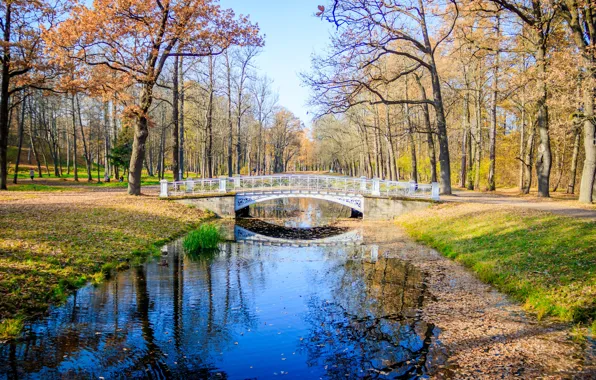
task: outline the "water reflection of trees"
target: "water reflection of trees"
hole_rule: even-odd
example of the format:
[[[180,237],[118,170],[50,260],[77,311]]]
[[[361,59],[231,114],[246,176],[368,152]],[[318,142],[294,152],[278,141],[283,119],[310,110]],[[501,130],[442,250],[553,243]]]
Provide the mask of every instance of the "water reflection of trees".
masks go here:
[[[383,258],[376,261],[351,260],[344,265],[335,266],[330,277],[338,279],[335,283],[331,283],[333,299],[327,300],[314,296],[308,302],[309,309],[306,319],[310,327],[310,334],[301,341],[301,349],[307,354],[309,365],[325,367],[327,376],[334,378],[378,377],[387,375],[391,377],[416,376],[423,373],[433,327],[418,319],[416,310],[420,308],[424,299],[423,279],[420,273],[404,262],[394,259]]]
[[[234,328],[243,331],[256,327],[257,317],[252,313],[255,289],[263,280],[262,266],[252,264],[236,251],[236,245],[224,244],[219,257],[194,262],[184,257],[176,245],[169,246],[167,255],[163,256],[167,266],[154,264],[117,275],[113,280],[96,288],[85,288],[72,297],[64,307],[58,308],[44,321],[36,323],[25,339],[16,343],[0,346],[0,372],[14,378],[20,378],[27,374],[37,373],[41,377],[71,376],[76,377],[102,376],[106,378],[121,377],[167,377],[177,373],[192,373],[200,377],[218,372],[212,356],[233,345]]]
[[[163,377],[209,377],[226,378],[221,366],[232,373],[246,363],[240,357],[222,363],[220,353],[234,351],[241,332],[261,330],[263,322],[258,320],[256,309],[275,301],[261,295],[275,288],[272,294],[285,296],[278,288],[285,286],[297,286],[301,293],[282,307],[294,308],[294,320],[306,322],[297,329],[307,328],[309,332],[300,342],[296,336],[286,341],[294,349],[298,346],[308,365],[325,370],[328,377],[376,377],[388,372],[413,376],[421,374],[432,328],[417,319],[416,312],[425,298],[421,274],[400,261],[378,257],[365,247],[323,249],[289,250],[224,243],[217,255],[198,258],[184,257],[178,244],[171,244],[162,256],[164,265],[152,264],[123,273],[99,287],[82,289],[64,307],[56,309],[48,319],[32,325],[32,334],[20,342],[0,347],[0,372],[14,378],[30,374],[43,378],[68,377]],[[299,281],[285,280],[289,276],[304,276]],[[296,372],[305,371],[302,361],[296,365]],[[263,314],[268,322],[272,314]],[[305,301],[307,313],[302,315]]]
[[[339,218],[349,218],[351,214],[351,209],[342,205],[332,202],[314,199],[294,198],[287,198],[285,199],[278,199],[261,203],[258,203],[250,207],[250,215],[253,217],[266,220],[272,223],[289,227],[300,228],[319,226],[328,224]]]

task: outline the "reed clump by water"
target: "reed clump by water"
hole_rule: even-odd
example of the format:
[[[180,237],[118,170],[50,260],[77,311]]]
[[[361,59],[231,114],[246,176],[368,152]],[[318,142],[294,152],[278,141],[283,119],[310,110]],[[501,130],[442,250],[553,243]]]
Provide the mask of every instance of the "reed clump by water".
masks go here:
[[[201,225],[198,229],[191,232],[183,239],[183,247],[186,253],[196,253],[208,251],[213,251],[218,249],[218,245],[222,239],[222,235],[219,227],[210,223]]]

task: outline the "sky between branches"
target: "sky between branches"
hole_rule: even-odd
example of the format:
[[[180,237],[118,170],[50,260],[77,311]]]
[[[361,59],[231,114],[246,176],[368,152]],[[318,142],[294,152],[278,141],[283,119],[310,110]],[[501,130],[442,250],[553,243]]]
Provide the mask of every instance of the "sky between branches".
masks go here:
[[[318,5],[326,2],[319,0],[285,0],[281,1],[261,0],[220,0],[220,5],[224,8],[231,8],[238,14],[249,14],[252,22],[257,22],[261,29],[262,34],[266,35],[264,50],[256,60],[260,75],[267,74],[274,82],[274,87],[279,93],[279,103],[291,111],[309,126],[312,117],[306,104],[308,100],[309,90],[302,86],[298,73],[308,71],[311,63],[310,58],[313,53],[324,50],[329,40],[330,24],[314,16]]]

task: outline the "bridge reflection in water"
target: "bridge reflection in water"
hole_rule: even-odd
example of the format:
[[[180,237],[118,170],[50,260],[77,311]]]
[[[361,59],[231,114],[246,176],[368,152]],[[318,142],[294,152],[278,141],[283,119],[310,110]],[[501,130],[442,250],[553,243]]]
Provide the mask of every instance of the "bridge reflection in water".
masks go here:
[[[358,229],[351,229],[346,227],[330,226],[319,226],[304,228],[288,227],[282,226],[257,219],[239,219],[234,227],[234,237],[236,242],[250,244],[278,246],[307,247],[322,247],[331,246],[354,245],[362,244],[363,239],[362,232]]]
[[[291,239],[272,237],[259,234],[239,226],[235,226],[234,234],[237,242],[242,243],[277,246],[306,247],[320,247],[358,244],[362,244],[362,235],[361,231],[354,230],[337,235],[322,238],[308,239]]]

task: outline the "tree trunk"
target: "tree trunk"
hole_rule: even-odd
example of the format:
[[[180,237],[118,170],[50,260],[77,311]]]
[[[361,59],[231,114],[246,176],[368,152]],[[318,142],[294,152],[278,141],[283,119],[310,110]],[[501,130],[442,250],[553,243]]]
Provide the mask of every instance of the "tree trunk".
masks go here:
[[[40,159],[39,159],[37,150],[35,144],[33,126],[33,120],[30,116],[29,131],[30,143],[31,149],[33,153],[33,156],[37,164],[38,174],[38,178],[43,178],[43,176]]]
[[[524,173],[525,167],[523,159],[524,159],[524,155],[525,149],[524,150],[525,134],[525,126],[526,126],[525,122],[526,118],[525,101],[525,94],[522,98],[521,111],[521,115],[520,138],[520,151],[519,156],[520,160],[519,177],[519,187],[520,191],[524,191]]]
[[[79,181],[78,174],[77,157],[78,159],[77,148],[77,132],[76,123],[75,102],[75,98],[74,93],[71,98],[72,112],[73,135],[73,163],[74,177],[74,181],[78,182]]]
[[[547,100],[546,67],[546,42],[544,37],[537,49],[536,63],[538,70],[538,74],[537,87],[539,91],[539,96],[537,101],[538,107],[538,116],[537,123],[539,135],[539,140],[537,152],[536,165],[538,188],[538,197],[550,197],[550,177],[552,162],[552,157],[549,132],[549,121]]]
[[[425,127],[427,135],[427,142],[429,151],[429,155],[431,171],[431,182],[438,182],[437,173],[437,164],[436,159],[435,144],[433,136],[434,135],[431,124],[430,117],[429,108],[427,104],[422,105],[422,113]],[[417,82],[422,99],[427,99],[426,90],[422,84],[419,76],[415,75],[416,82]],[[464,182],[462,178],[462,188]],[[461,173],[465,173],[465,169],[463,172]]]
[[[496,191],[496,145],[497,123],[497,118],[498,88],[498,84],[500,64],[500,54],[498,48],[497,49],[493,71],[492,91],[491,108],[491,126],[489,136],[489,158],[490,162],[489,166],[488,185],[488,191]],[[496,19],[496,33],[497,41],[500,37],[500,16],[497,12]]]
[[[141,195],[141,185],[143,162],[145,157],[146,143],[148,136],[148,125],[147,114],[152,102],[152,85],[146,84],[142,87],[140,99],[140,111],[135,128],[133,144],[128,176],[128,195]]]
[[[64,134],[67,146],[66,150],[67,156],[67,176],[70,175],[71,169],[71,141],[69,132],[65,129],[67,128],[66,126],[65,128]]]
[[[581,140],[581,133],[582,129],[580,127],[576,127],[574,134],[574,144],[573,151],[569,181],[569,185],[567,190],[567,194],[575,194],[575,188],[577,177],[577,172],[579,157],[580,146]]]
[[[0,87],[0,190],[7,190],[7,181],[8,169],[7,162],[9,127],[10,129],[9,110],[9,100],[10,62],[11,58],[10,53],[11,24],[12,8],[12,2],[5,2],[5,8],[4,33],[3,40],[4,42],[2,64],[2,75]]]
[[[231,95],[232,97],[231,78],[231,66],[229,58],[229,53],[230,52],[226,51],[225,58],[226,58],[227,80],[228,104],[227,116],[228,128],[228,158],[227,162],[228,166],[228,176],[232,177],[234,173],[233,162],[233,134],[234,136],[232,117],[232,102]]]
[[[207,139],[208,139],[206,148],[207,162],[209,178],[213,178],[213,124],[213,107],[215,79],[214,76],[214,59],[211,55],[209,58],[209,76],[210,80],[209,93],[208,109],[207,118]]]
[[[24,136],[24,126],[26,99],[23,97],[21,105],[21,111],[19,121],[18,143],[18,147],[15,166],[15,172],[13,180],[13,184],[17,184],[18,180],[18,173],[23,142]]]
[[[109,162],[109,156],[111,147],[110,146],[110,125],[109,106],[109,102],[104,102],[104,131],[103,129],[104,137],[104,177],[110,177],[111,173],[111,166]]]
[[[567,150],[567,139],[565,135],[562,151],[557,154],[556,157],[556,166],[558,170],[558,174],[557,179],[554,186],[553,187],[552,191],[556,193],[560,185],[563,175],[563,170],[565,163],[565,158]]]
[[[535,132],[535,128],[532,128],[527,140],[526,150],[526,156],[524,159],[524,165],[525,175],[524,173],[525,180],[525,184],[523,190],[523,194],[529,194],[532,184],[532,172],[534,149]]]
[[[479,190],[480,188],[480,176],[482,156],[483,135],[482,134],[482,90],[480,86],[480,80],[476,83],[478,83],[476,90],[477,95],[475,101],[476,125],[476,130],[474,164],[474,189]]]
[[[436,120],[438,133],[439,147],[439,156],[441,185],[441,193],[445,195],[452,195],[451,178],[451,172],[449,152],[449,147],[446,122],[441,91],[441,85],[438,73],[434,64],[434,58],[431,72],[434,102]]]
[[[580,186],[579,202],[583,203],[592,203],[593,199],[593,189],[595,185],[596,167],[596,126],[594,123],[594,98],[595,90],[592,84],[584,90],[584,107],[585,111],[584,132],[584,141],[585,157],[584,164]],[[593,70],[593,62],[590,62],[589,68]],[[592,81],[594,76],[592,71],[589,77]]]
[[[182,177],[184,177],[185,165],[185,138],[184,115],[184,109],[185,97],[184,82],[183,57],[179,57],[179,73],[180,77],[179,82],[179,105],[180,109],[179,114],[179,139],[180,143],[179,148],[179,166],[182,173]]]
[[[172,166],[174,181],[179,181],[181,180],[179,172],[179,117],[179,105],[178,98],[179,100],[178,83],[178,72],[179,58],[180,57],[176,56],[174,62],[173,84],[172,119]]]
[[[117,111],[115,102],[112,102],[111,105],[112,129],[113,127],[112,145],[113,143],[112,147],[117,145],[118,133],[117,114]],[[119,171],[119,167],[116,165],[114,168],[114,176],[115,180],[119,180],[120,176]]]
[[[88,180],[90,183],[93,179],[92,180],[91,156],[90,147],[88,148],[85,134],[82,123],[80,103],[77,96],[76,102],[77,106],[78,116],[81,131],[82,139],[84,150],[84,156],[86,163],[86,168]]]
[[[158,160],[157,167],[158,177],[160,180],[164,178],[164,173],[163,175],[164,170],[165,140],[166,129],[165,126],[165,113],[163,108],[161,108],[160,117],[161,115],[161,125],[159,145],[158,156]]]
[[[413,125],[411,121],[410,109],[408,104],[406,102],[405,107],[405,114],[408,131],[407,130],[408,135],[408,139],[410,147],[411,161],[411,169],[410,180],[417,183],[418,181],[417,163],[416,148],[414,137],[414,130]],[[408,90],[407,83],[406,79],[406,88],[405,95],[407,100],[407,94]]]

